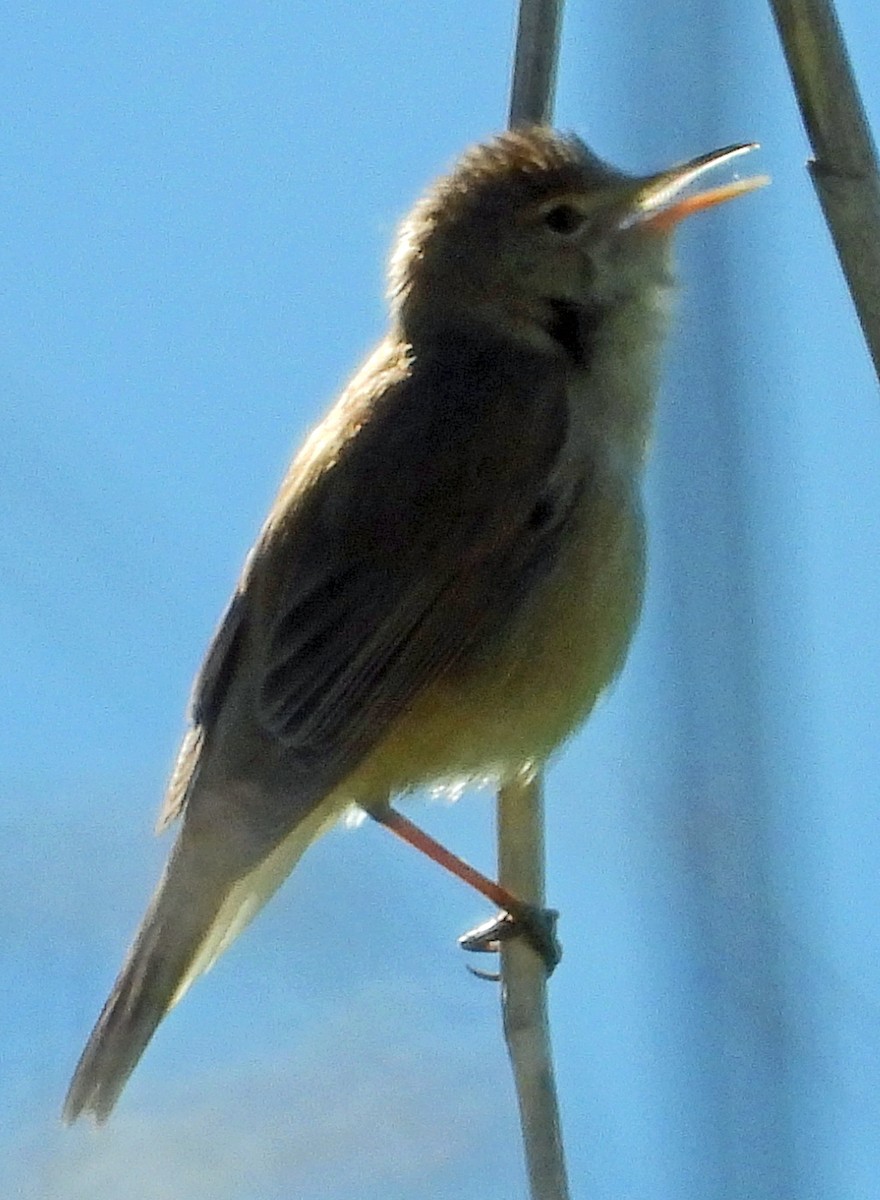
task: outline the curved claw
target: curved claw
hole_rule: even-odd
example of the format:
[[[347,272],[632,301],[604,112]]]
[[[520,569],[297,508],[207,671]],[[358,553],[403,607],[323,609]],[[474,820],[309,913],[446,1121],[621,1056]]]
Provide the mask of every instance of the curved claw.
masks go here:
[[[474,967],[469,964],[465,964],[467,970],[476,977],[487,982],[500,983],[502,978],[500,972],[494,972],[484,971]]]
[[[548,977],[561,960],[562,948],[555,932],[559,914],[557,910],[541,908],[537,906],[517,901],[510,911],[505,911],[464,934],[458,939],[459,945],[466,950],[478,952],[498,952],[501,942],[522,934],[527,938],[544,963]],[[471,969],[475,973],[484,978],[485,973]]]

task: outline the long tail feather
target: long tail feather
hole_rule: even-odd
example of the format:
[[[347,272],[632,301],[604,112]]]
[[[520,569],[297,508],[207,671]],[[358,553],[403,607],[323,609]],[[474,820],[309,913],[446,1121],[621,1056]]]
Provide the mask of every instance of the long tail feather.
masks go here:
[[[63,1119],[68,1123],[89,1112],[100,1123],[106,1120],[159,1023],[197,977],[212,965],[268,900],[293,867],[307,846],[335,818],[335,812],[310,814],[258,866],[239,878],[220,877],[205,855],[185,842],[185,832],[179,839],[129,953],[79,1061],[64,1104]]]

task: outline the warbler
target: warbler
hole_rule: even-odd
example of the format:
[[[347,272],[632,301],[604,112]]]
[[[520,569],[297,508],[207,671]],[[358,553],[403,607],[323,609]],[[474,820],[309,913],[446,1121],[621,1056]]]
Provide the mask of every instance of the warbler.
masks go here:
[[[63,1116],[106,1118],[161,1019],[264,905],[309,845],[353,803],[376,812],[393,796],[449,781],[506,780],[543,763],[583,721],[622,665],[640,611],[646,542],[640,492],[672,291],[671,234],[682,217],[757,187],[760,177],[685,196],[684,189],[707,170],[753,148],[732,146],[655,175],[635,177],[609,167],[575,137],[527,126],[469,149],[450,173],[433,184],[402,223],[389,262],[389,331],[294,457],[195,681],[189,724],[165,798],[160,828],[179,818],[180,828],[160,883],[72,1079]]]

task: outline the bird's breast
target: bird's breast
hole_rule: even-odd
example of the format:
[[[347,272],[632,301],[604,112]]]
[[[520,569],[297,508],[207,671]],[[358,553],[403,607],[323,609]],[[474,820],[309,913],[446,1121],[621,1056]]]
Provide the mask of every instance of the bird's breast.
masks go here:
[[[588,715],[599,695],[621,668],[640,609],[644,570],[644,532],[638,493],[631,476],[600,464],[586,479],[553,563],[500,629],[489,634],[419,695],[345,786],[352,800],[411,789],[433,783],[510,777],[528,763],[543,762]]]

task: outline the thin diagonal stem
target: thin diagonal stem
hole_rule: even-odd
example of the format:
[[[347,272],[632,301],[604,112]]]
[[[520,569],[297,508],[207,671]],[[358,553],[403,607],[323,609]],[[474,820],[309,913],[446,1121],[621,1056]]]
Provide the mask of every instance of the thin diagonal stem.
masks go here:
[[[516,1086],[532,1200],[567,1200],[568,1190],[553,1065],[547,1005],[547,974],[545,964],[527,939],[519,937],[501,943],[504,1030]],[[501,788],[498,799],[499,876],[503,885],[529,904],[544,906],[544,859],[543,810],[540,778],[524,777]]]
[[[563,0],[521,0],[519,12],[514,68],[511,89],[508,122],[511,128],[523,124],[547,124],[552,118],[561,31]]]
[[[815,156],[808,169],[828,224],[877,374],[880,380],[880,174],[877,153],[832,0],[770,0],[800,109]]]
[[[503,1025],[517,1093],[531,1200],[568,1200],[569,1196],[554,1076],[547,1006],[547,975],[543,961],[524,937],[501,944]],[[562,18],[563,0],[520,0],[518,25],[509,110],[509,124],[551,123]],[[541,777],[523,777],[500,788],[497,802],[499,883],[522,901],[541,907],[544,903],[544,849]]]

